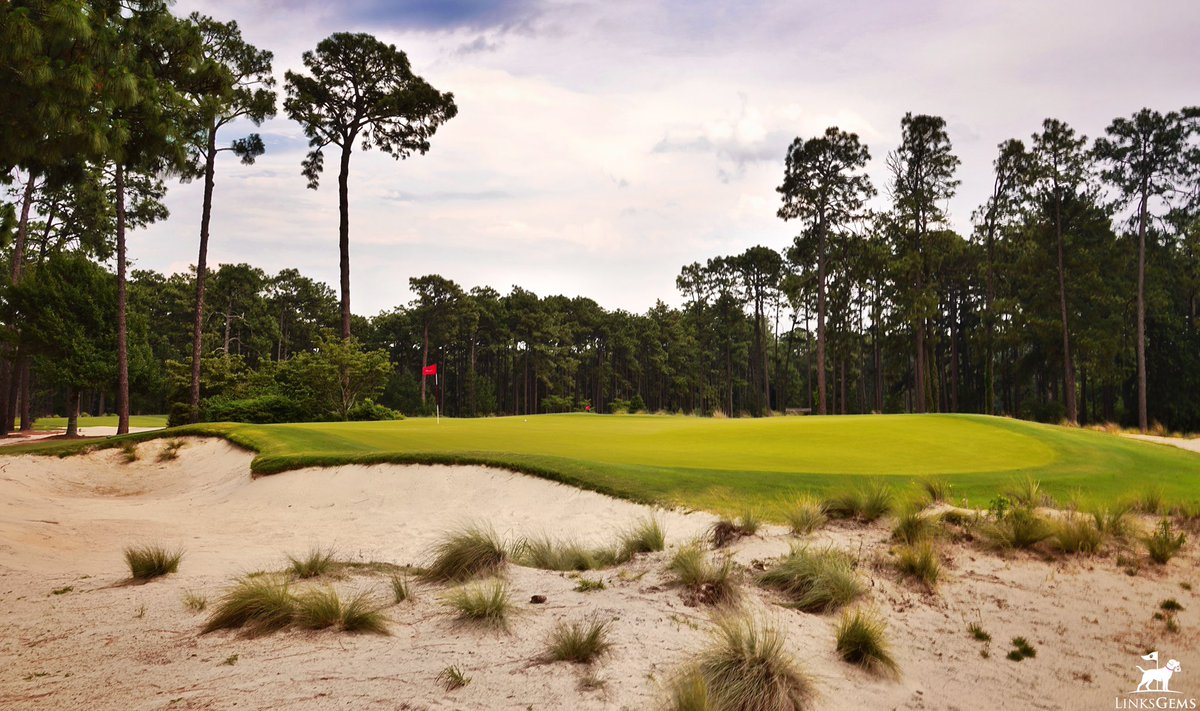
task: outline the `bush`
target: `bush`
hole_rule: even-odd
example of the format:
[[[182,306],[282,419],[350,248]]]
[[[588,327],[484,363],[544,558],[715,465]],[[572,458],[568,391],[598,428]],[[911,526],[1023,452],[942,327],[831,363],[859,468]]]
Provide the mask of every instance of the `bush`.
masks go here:
[[[552,661],[564,661],[582,664],[590,663],[609,652],[612,646],[608,639],[609,621],[601,621],[593,617],[589,619],[569,624],[561,621],[551,633],[545,657]]]
[[[779,590],[791,600],[791,606],[806,612],[828,612],[839,608],[862,596],[865,591],[854,571],[853,562],[847,554],[831,549],[813,551],[805,547],[794,547],[791,552],[773,567],[761,574],[758,579],[761,585]]]
[[[182,550],[168,550],[156,544],[125,548],[124,557],[132,577],[137,580],[147,580],[177,572],[183,554]]]
[[[891,654],[886,636],[886,625],[878,615],[857,610],[852,613],[842,613],[836,632],[836,649],[840,657],[846,662],[860,666],[872,673],[887,676],[895,676],[898,672],[898,666]]]
[[[1186,535],[1182,532],[1175,534],[1172,528],[1170,520],[1164,517],[1156,528],[1154,533],[1143,540],[1151,559],[1158,564],[1165,564],[1181,550],[1186,541]]]
[[[629,400],[628,411],[630,413],[646,412],[647,408],[646,404],[640,394],[636,394]]]
[[[1048,522],[1030,508],[1023,506],[1017,506],[1005,510],[982,528],[983,534],[995,547],[1005,549],[1015,548],[1026,549],[1050,537],[1053,532]]]
[[[794,535],[807,535],[824,526],[828,520],[824,503],[816,497],[811,495],[804,495],[799,497],[785,507],[783,514]]]
[[[434,562],[422,573],[429,579],[442,582],[460,582],[476,577],[495,574],[501,571],[508,562],[509,552],[492,529],[476,525],[472,525],[446,534],[436,547]]]
[[[359,403],[347,411],[347,420],[354,421],[391,421],[404,419],[403,415],[399,412],[383,405],[378,404],[368,399]]]
[[[206,399],[202,404],[203,420],[210,422],[235,422],[261,424],[295,422],[302,422],[316,418],[311,413],[306,412],[296,400],[279,394],[263,394],[252,397],[237,399],[219,396]]]
[[[776,628],[759,624],[747,616],[730,614],[716,618],[717,629],[714,642],[673,682],[668,707],[677,711],[721,710],[752,711],[801,711],[810,708],[815,692],[813,681],[786,651],[784,634]]]

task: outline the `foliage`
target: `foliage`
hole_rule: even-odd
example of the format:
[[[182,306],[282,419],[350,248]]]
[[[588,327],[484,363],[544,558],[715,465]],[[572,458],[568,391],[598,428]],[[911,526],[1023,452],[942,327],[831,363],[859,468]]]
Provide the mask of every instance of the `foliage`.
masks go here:
[[[608,653],[613,645],[608,639],[611,621],[592,617],[587,619],[570,623],[561,622],[552,630],[544,656],[551,661],[565,661],[580,664],[589,664]]]
[[[242,629],[250,636],[265,634],[288,626],[294,621],[296,604],[286,579],[264,575],[243,578],[224,594],[203,628],[201,633],[208,633],[221,629]]]
[[[509,559],[509,551],[492,529],[478,525],[469,525],[444,535],[434,548],[434,560],[423,570],[423,575],[431,580],[442,582],[461,582],[472,578],[496,574],[504,569]]]
[[[183,554],[182,550],[170,550],[158,545],[151,544],[126,548],[124,552],[124,556],[132,577],[137,580],[147,580],[177,572]]]
[[[926,588],[931,590],[935,588],[941,575],[941,562],[938,552],[931,542],[926,540],[902,547],[897,551],[895,565],[901,575],[915,580],[923,584]]]
[[[851,612],[843,612],[835,632],[836,649],[840,657],[846,662],[860,666],[874,674],[895,677],[898,673],[898,666],[890,651],[890,646],[886,637],[886,624],[878,614],[857,610]]]
[[[1170,520],[1164,516],[1152,534],[1143,539],[1148,553],[1153,561],[1158,564],[1165,564],[1181,550],[1186,541],[1186,534],[1182,532],[1177,533],[1173,530]]]
[[[854,570],[854,563],[847,554],[833,549],[813,550],[807,547],[793,547],[790,553],[757,577],[760,585],[778,590],[784,594],[790,605],[806,612],[829,612],[849,604],[863,595],[865,591]]]
[[[513,608],[506,583],[499,580],[492,580],[466,584],[450,591],[444,599],[444,603],[456,611],[460,620],[500,628],[507,628],[510,616]]]
[[[785,505],[783,515],[793,534],[798,535],[806,535],[824,526],[828,519],[824,502],[812,495],[804,495]]]

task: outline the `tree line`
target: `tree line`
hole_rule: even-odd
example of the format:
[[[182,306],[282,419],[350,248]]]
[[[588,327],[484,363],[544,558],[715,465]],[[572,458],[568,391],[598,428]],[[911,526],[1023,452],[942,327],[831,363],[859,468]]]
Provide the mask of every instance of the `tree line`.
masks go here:
[[[413,73],[404,53],[367,35],[334,34],[302,57],[306,73],[286,73],[284,110],[311,139],[301,170],[315,190],[329,149],[339,156],[339,283],[337,292],[290,269],[273,276],[246,264],[206,265],[216,163],[226,151],[250,163],[267,148],[256,133],[220,142],[230,124],[259,123],[276,112],[271,54],[244,43],[236,25],[196,15],[180,20],[160,2],[13,2],[0,6],[0,82],[17,101],[0,107],[8,132],[0,141],[0,168],[14,187],[0,217],[5,263],[0,391],[6,427],[42,412],[107,411],[170,411],[174,420],[373,418],[432,412],[436,402],[452,417],[572,411],[653,411],[759,416],[772,413],[977,412],[1043,420],[1200,430],[1200,333],[1200,109],[1142,110],[1114,120],[1093,140],[1057,118],[997,146],[991,193],[972,215],[970,233],[955,232],[945,210],[958,188],[960,163],[942,117],[909,113],[900,120],[900,141],[883,155],[888,178],[879,186],[866,177],[871,153],[855,134],[837,128],[793,141],[781,157],[778,217],[796,227],[796,239],[782,251],[759,246],[682,266],[676,280],[681,308],[659,302],[644,313],[606,310],[592,299],[464,287],[436,274],[411,279],[413,301],[369,318],[352,314],[349,297],[349,165],[355,147],[380,149],[399,159],[426,152],[438,127],[456,115],[454,100]],[[125,231],[165,218],[166,179],[204,180],[198,259],[191,274],[126,273]],[[439,366],[438,388],[421,373],[431,363]]]

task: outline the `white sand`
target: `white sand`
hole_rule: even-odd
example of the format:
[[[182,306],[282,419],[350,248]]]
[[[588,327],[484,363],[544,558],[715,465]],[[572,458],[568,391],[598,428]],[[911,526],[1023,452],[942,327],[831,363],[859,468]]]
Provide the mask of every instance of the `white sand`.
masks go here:
[[[1131,438],[1172,446],[1195,452],[1200,453],[1200,438],[1192,438],[1188,439],[1179,437],[1169,437],[1152,435],[1134,434],[1125,435]]]
[[[541,532],[600,543],[648,513],[644,507],[529,477],[476,467],[350,466],[249,478],[250,455],[219,441],[189,440],[176,462],[157,463],[158,442],[142,445],[142,460],[124,465],[117,450],[70,458],[0,457],[0,708],[9,709],[579,709],[657,709],[663,681],[706,642],[709,625],[705,610],[687,606],[662,572],[670,551],[587,576],[606,580],[607,591],[576,593],[571,575],[513,567],[508,576],[520,613],[507,634],[457,626],[439,601],[443,588],[416,583],[416,600],[390,608],[391,637],[290,631],[250,640],[228,632],[198,635],[205,614],[186,611],[181,598],[190,590],[214,600],[238,573],[282,567],[285,555],[329,544],[351,560],[420,563],[440,533],[465,521],[485,521],[510,539]],[[1143,565],[1137,577],[1125,576],[1111,556],[1048,562],[1028,553],[1003,557],[960,545],[951,546],[947,580],[931,595],[897,580],[886,564],[887,528],[838,525],[814,536],[818,545],[835,545],[860,555],[871,589],[866,603],[886,614],[902,675],[899,681],[880,680],[838,661],[832,646],[837,616],[808,615],[780,608],[771,595],[746,585],[745,605],[786,628],[791,652],[816,676],[822,709],[929,709],[1112,708],[1114,697],[1134,688],[1138,655],[1151,648],[1181,661],[1185,672],[1171,686],[1200,697],[1189,670],[1200,668],[1197,594],[1179,587],[1184,580],[1200,586],[1194,545],[1162,569]],[[579,688],[587,668],[536,661],[552,626],[591,614],[613,618],[614,652],[589,672],[605,683],[599,691]],[[123,546],[154,540],[186,549],[179,573],[141,586],[124,586]],[[772,528],[735,546],[735,559],[746,566],[786,552],[790,540],[781,529]],[[672,546],[692,538],[714,520],[706,514],[661,513]],[[1166,596],[1184,604],[1177,635],[1150,618]],[[446,693],[434,679],[447,665],[459,665],[473,680],[462,689]],[[1039,654],[1019,664],[1004,659],[1010,637],[1026,636]],[[386,596],[386,578],[356,575],[332,583],[344,592],[373,587]],[[978,620],[994,637],[987,659],[965,629]],[[546,605],[527,604],[532,593],[548,596]]]

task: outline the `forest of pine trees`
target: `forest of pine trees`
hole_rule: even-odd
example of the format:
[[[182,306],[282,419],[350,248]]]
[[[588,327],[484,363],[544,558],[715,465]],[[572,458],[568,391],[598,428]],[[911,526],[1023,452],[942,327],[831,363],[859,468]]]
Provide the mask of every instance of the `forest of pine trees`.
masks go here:
[[[247,163],[271,148],[256,134],[228,136],[226,124],[264,121],[277,111],[271,53],[245,44],[235,23],[173,16],[162,2],[43,1],[0,4],[0,96],[0,176],[10,185],[0,204],[3,287],[0,297],[0,420],[6,430],[47,414],[119,412],[171,413],[175,423],[259,411],[262,419],[431,414],[437,401],[448,416],[629,411],[760,416],[797,410],[817,413],[975,412],[1058,422],[1200,429],[1200,109],[1131,110],[1098,136],[1082,136],[1064,120],[1051,119],[997,146],[992,194],[974,212],[967,235],[953,230],[945,212],[961,166],[943,118],[918,114],[898,116],[901,140],[872,154],[857,136],[834,126],[821,135],[797,138],[779,158],[778,215],[795,229],[795,241],[781,252],[761,245],[680,265],[676,293],[638,313],[607,310],[591,299],[462,286],[435,274],[410,279],[413,301],[370,317],[351,312],[347,180],[351,147],[369,136],[372,146],[403,160],[427,152],[437,127],[456,115],[455,100],[415,75],[403,53],[367,35],[334,34],[303,58],[308,74],[287,73],[285,112],[303,126],[313,148],[300,169],[317,188],[326,148],[339,154],[340,275],[338,292],[289,268],[273,275],[247,264],[206,265],[209,211],[237,209],[212,188],[214,170],[237,170],[217,157],[225,150]],[[186,274],[127,271],[126,232],[167,217],[162,201],[169,184],[182,178],[206,181],[197,268]],[[307,381],[294,368],[327,356],[345,384],[353,367],[364,380],[352,404],[279,410]],[[337,101],[347,82],[377,108],[351,117]],[[886,184],[872,184],[864,170],[871,161],[887,166]],[[439,365],[439,386],[421,377],[423,366]],[[354,64],[366,54],[371,68],[354,76]],[[267,404],[258,410],[235,406],[248,400]]]

